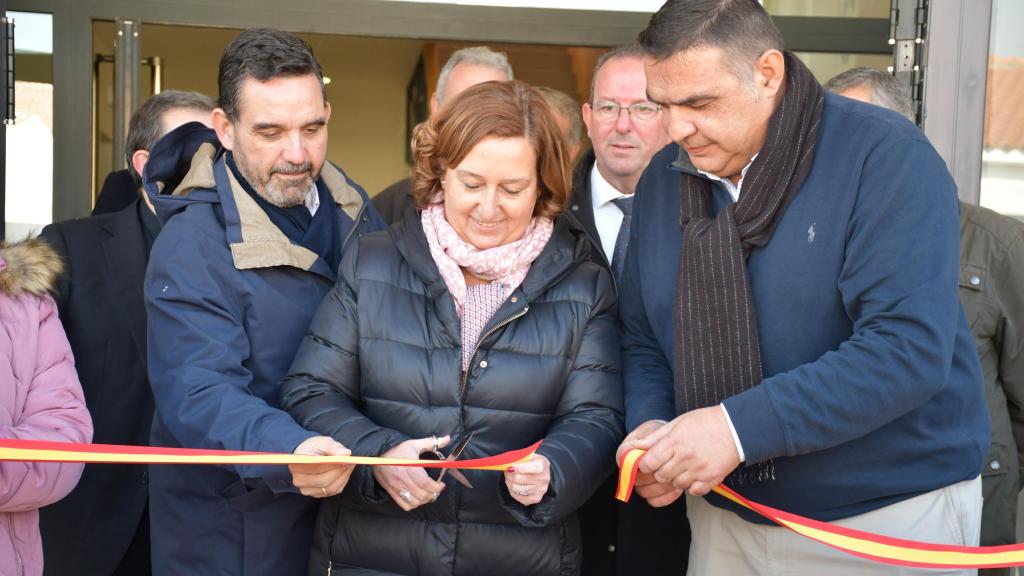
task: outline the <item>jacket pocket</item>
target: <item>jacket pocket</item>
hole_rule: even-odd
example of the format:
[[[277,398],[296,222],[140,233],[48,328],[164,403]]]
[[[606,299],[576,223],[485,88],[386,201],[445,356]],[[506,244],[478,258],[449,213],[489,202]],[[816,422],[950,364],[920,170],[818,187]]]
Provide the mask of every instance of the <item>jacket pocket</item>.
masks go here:
[[[1011,461],[1008,448],[1005,444],[998,442],[993,442],[987,455],[982,473],[982,477],[989,477],[1007,474],[1011,468]]]
[[[989,336],[984,329],[979,334],[979,328],[983,328],[988,323],[984,320],[988,314],[988,304],[985,292],[987,288],[988,276],[986,267],[966,263],[962,263],[960,267],[959,280],[959,292],[961,301],[968,323],[976,337],[983,338]]]

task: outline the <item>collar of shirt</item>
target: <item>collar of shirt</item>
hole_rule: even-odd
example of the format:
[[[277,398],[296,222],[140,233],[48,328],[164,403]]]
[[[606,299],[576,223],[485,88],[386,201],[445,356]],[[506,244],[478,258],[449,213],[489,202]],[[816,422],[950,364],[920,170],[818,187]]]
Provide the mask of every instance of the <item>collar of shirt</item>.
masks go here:
[[[600,172],[596,161],[591,172],[591,188],[592,204],[595,211],[605,205],[620,197],[626,196],[607,181]]]
[[[592,206],[594,221],[602,248],[607,258],[611,260],[619,230],[623,217],[622,211],[612,200],[626,196],[609,183],[600,172],[595,161],[590,178]]]
[[[315,215],[320,205],[318,189],[315,180],[311,186],[310,191],[308,189],[304,203],[311,215]]]
[[[734,202],[737,202],[742,188],[743,180],[745,176],[758,154],[755,154],[748,163],[741,171],[739,180],[737,184],[733,184],[731,180],[721,178],[713,174],[697,169],[700,174],[714,181],[720,182],[725,188]]]

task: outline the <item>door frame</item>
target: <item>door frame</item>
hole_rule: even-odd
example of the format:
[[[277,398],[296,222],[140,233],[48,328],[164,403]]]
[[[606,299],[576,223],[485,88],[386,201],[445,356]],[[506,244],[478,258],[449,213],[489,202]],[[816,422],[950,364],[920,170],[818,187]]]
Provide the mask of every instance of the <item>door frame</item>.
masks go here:
[[[579,46],[615,46],[631,43],[648,22],[649,14],[639,13],[491,7],[393,2],[374,0],[291,0],[286,9],[279,0],[8,0],[8,10],[46,12],[53,15],[54,61],[54,175],[53,221],[88,215],[92,208],[93,165],[92,160],[92,21],[134,18],[146,23],[212,27],[243,28],[272,25],[291,32],[495,43],[522,43]],[[774,17],[790,50],[866,53],[887,53],[888,19],[793,17]]]

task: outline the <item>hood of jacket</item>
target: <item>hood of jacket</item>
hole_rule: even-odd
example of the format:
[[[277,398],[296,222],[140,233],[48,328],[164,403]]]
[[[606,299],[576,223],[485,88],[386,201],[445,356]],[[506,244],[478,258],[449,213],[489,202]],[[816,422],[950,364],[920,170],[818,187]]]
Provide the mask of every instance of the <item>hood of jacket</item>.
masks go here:
[[[63,263],[59,256],[45,241],[38,239],[30,239],[19,243],[0,246],[0,293],[11,295],[29,294],[41,296],[51,291],[63,268]]]
[[[170,217],[194,202],[224,203],[225,199],[205,192],[217,192],[216,166],[223,163],[224,150],[213,130],[198,122],[190,122],[175,129],[160,139],[152,149],[143,174],[144,191],[151,199],[162,223],[166,222]],[[323,166],[320,176],[327,186],[336,203],[354,222],[366,203],[341,169],[327,161]],[[250,208],[263,212],[234,179],[231,171],[227,171],[231,189],[230,193],[243,219]]]
[[[247,269],[287,265],[310,271],[318,257],[310,250],[292,243],[227,169],[222,147],[213,130],[198,122],[191,122],[177,128],[160,139],[151,151],[143,175],[144,190],[151,200],[162,225],[194,203],[216,204],[221,210],[236,269]],[[336,206],[353,222],[358,222],[369,203],[340,168],[328,162],[322,168],[320,178],[326,185]]]

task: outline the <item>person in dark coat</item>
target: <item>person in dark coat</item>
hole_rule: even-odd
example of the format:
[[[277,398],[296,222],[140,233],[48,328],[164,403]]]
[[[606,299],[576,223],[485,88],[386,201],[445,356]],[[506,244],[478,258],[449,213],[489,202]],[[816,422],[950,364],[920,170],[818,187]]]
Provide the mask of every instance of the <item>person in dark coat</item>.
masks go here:
[[[594,68],[589,99],[582,107],[582,119],[594,148],[582,155],[574,170],[570,213],[579,220],[619,280],[628,247],[631,208],[637,183],[653,155],[669,143],[660,108],[647,99],[642,50],[636,45],[614,49],[599,56]],[[583,576],[644,574],[650,576],[684,574],[686,569],[686,553],[690,537],[683,500],[665,508],[654,508],[638,497],[623,505],[614,499],[617,478],[609,479],[580,511],[584,547]]]
[[[94,421],[96,443],[148,446],[154,402],[147,377],[146,350],[146,316],[143,298],[143,280],[153,243],[159,231],[159,223],[148,199],[140,196],[141,176],[151,149],[161,136],[189,120],[208,124],[215,103],[207,96],[192,92],[165,91],[148,99],[132,116],[127,137],[128,158],[134,199],[127,208],[108,214],[52,224],[44,228],[41,235],[61,255],[66,264],[56,286],[55,300],[75,358],[87,405]],[[75,490],[67,498],[40,510],[40,527],[44,538],[45,574],[76,573],[139,576],[151,572],[148,506],[148,468],[143,465],[113,464],[88,464]]]
[[[301,427],[279,407],[278,387],[320,301],[334,285],[342,251],[359,235],[384,227],[364,194],[340,169],[326,162],[327,125],[330,115],[321,70],[308,45],[293,35],[272,29],[245,30],[226,47],[220,63],[219,106],[212,115],[214,132],[194,123],[180,127],[156,144],[145,170],[145,185],[164,226],[154,245],[144,287],[148,319],[148,369],[156,407],[151,440],[157,446],[313,454],[348,454],[340,443]],[[290,466],[151,466],[150,499],[153,569],[156,575],[289,575],[305,573],[318,499],[341,492],[353,467],[311,464]]]
[[[139,197],[139,185],[134,181],[132,169],[122,169],[109,172],[105,178],[91,214],[93,216],[110,213],[118,212],[129,206]]]
[[[465,89],[482,82],[512,80],[513,72],[506,55],[501,52],[496,52],[485,46],[462,48],[452,53],[439,73],[436,90],[429,100],[430,114],[434,114],[444,102],[449,101]],[[404,178],[383,189],[372,198],[372,202],[384,220],[389,225],[400,220],[405,212],[413,206],[412,186],[410,178]]]
[[[359,468],[346,491],[322,504],[314,540],[309,574],[577,574],[580,566],[580,531],[575,512],[614,469],[614,450],[623,432],[615,294],[610,272],[594,258],[591,243],[571,218],[561,216],[569,196],[568,157],[553,116],[538,93],[521,82],[487,82],[467,90],[416,132],[414,189],[418,208],[384,233],[365,236],[343,261],[339,282],[320,308],[281,388],[283,405],[303,426],[334,437],[360,455],[413,458],[470,440],[461,458],[482,457],[544,441],[532,460],[501,471],[466,471],[471,488],[420,468]]]

